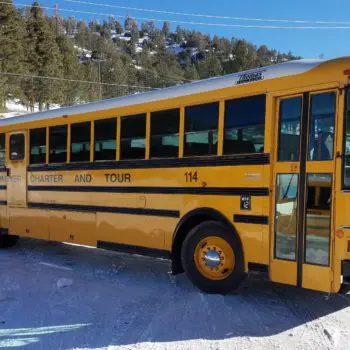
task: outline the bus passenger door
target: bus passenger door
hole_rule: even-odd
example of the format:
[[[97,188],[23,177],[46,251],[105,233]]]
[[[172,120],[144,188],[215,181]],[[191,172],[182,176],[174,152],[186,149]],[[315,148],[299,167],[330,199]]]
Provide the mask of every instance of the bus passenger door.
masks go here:
[[[9,207],[25,207],[27,204],[27,187],[26,164],[26,134],[25,130],[20,132],[8,133],[7,136],[7,140],[8,150],[6,166],[7,168],[7,202]]]
[[[278,125],[276,136],[276,144],[274,176],[274,191],[273,210],[274,216],[272,240],[270,277],[272,281],[328,292],[332,290],[331,264],[333,231],[332,220],[332,198],[335,166],[334,143],[337,94],[336,90],[332,90],[285,97],[277,99]]]

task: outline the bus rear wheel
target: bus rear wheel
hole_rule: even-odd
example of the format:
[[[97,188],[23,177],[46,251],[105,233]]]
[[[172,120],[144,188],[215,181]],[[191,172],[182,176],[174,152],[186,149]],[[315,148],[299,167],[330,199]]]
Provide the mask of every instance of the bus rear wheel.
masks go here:
[[[226,226],[220,222],[212,221],[208,221],[200,224],[191,230],[184,241],[181,253],[182,264],[187,275],[192,282],[203,292],[217,294],[226,294],[236,289],[244,279],[244,270],[243,255],[240,242],[234,233]]]
[[[12,235],[1,235],[0,233],[0,249],[3,248],[9,248],[15,246],[18,240],[18,236]]]

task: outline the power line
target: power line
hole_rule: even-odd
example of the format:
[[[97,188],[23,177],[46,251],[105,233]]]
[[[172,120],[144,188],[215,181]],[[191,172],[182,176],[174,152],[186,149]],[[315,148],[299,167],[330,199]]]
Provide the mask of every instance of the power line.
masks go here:
[[[266,25],[253,25],[233,24],[217,23],[203,22],[187,21],[183,21],[164,19],[160,19],[141,17],[131,17],[136,20],[146,21],[161,22],[165,22],[183,24],[196,25],[216,27],[231,27],[235,28],[258,29],[280,29],[321,30],[349,30],[350,26],[288,26]],[[60,11],[73,13],[80,14],[92,15],[97,16],[103,16],[119,18],[124,18],[127,16],[112,14],[114,13],[102,13],[86,11],[81,11],[69,9],[60,8]],[[30,5],[26,4],[14,3],[12,4],[19,7],[36,7],[48,10],[55,10],[55,7],[37,6]],[[8,2],[1,2],[0,0],[0,4],[13,5]]]
[[[240,17],[226,16],[191,13],[178,12],[163,10],[152,9],[140,8],[124,6],[116,5],[112,5],[104,3],[99,3],[87,1],[79,0],[63,0],[66,2],[84,4],[88,5],[106,7],[137,11],[157,13],[176,15],[184,16],[197,17],[217,19],[224,19],[246,21],[273,22],[284,23],[298,23],[321,24],[350,24],[350,21],[333,21],[325,20],[327,21],[309,20],[300,20],[278,19],[266,19],[262,18]]]
[[[122,84],[107,83],[82,80],[71,79],[63,78],[48,76],[41,76],[25,74],[15,73],[4,72],[0,72],[0,75],[13,76],[19,76],[28,78],[43,79],[61,81],[80,83],[94,84],[108,86],[122,87],[129,88],[141,89],[150,90],[157,90],[160,88],[155,88],[142,86],[138,86]]]

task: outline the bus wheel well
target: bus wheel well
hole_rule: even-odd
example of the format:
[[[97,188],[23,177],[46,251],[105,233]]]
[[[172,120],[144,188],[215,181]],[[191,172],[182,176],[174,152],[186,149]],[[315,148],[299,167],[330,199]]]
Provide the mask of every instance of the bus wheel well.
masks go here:
[[[196,226],[203,222],[208,221],[217,221],[229,226],[232,230],[233,228],[232,224],[228,221],[226,217],[219,212],[213,209],[209,208],[200,208],[192,211],[186,214],[180,221],[176,228],[173,240],[171,258],[172,256],[172,273],[176,274],[184,272],[181,260],[181,253],[182,245],[188,233]]]

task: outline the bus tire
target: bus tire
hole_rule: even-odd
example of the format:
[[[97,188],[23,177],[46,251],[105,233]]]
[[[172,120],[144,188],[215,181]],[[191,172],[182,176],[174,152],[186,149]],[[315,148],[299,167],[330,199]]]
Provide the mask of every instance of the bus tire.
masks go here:
[[[231,229],[222,223],[215,221],[205,221],[192,229],[187,236],[183,244],[181,254],[182,263],[185,271],[188,277],[192,282],[196,286],[203,292],[213,294],[226,294],[236,289],[241,283],[245,277],[243,253],[239,239]]]
[[[14,235],[0,235],[0,249],[3,248],[9,248],[15,246],[17,242],[19,237]]]

